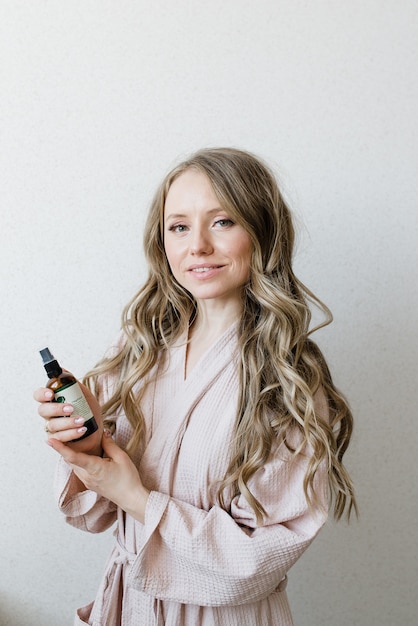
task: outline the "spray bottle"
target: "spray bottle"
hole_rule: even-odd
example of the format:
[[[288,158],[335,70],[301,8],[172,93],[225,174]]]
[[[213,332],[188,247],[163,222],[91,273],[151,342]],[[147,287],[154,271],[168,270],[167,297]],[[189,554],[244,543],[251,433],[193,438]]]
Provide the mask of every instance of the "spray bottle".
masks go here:
[[[43,361],[44,367],[50,380],[47,383],[46,387],[50,389],[54,392],[54,402],[65,403],[71,404],[74,408],[74,413],[85,418],[84,426],[88,429],[85,434],[73,441],[79,441],[89,436],[97,430],[98,426],[91,409],[85,397],[79,384],[74,376],[68,372],[64,372],[58,362],[51,353],[49,349],[46,348],[39,351]]]

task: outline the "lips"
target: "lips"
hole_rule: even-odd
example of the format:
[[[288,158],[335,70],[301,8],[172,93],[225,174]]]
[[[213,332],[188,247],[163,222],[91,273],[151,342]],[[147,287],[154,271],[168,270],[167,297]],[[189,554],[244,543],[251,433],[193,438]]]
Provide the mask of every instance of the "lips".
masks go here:
[[[188,268],[188,271],[195,273],[200,273],[209,272],[209,271],[218,269],[224,266],[220,265],[195,265]]]

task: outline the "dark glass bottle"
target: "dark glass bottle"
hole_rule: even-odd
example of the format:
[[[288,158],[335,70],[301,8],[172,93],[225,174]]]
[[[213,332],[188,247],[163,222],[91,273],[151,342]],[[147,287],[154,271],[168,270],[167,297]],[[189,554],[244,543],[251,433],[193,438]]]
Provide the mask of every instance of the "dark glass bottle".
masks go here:
[[[49,349],[45,347],[40,353],[43,361],[44,367],[50,380],[48,381],[46,386],[54,392],[54,402],[67,403],[71,404],[74,408],[74,414],[79,415],[85,418],[84,426],[88,429],[85,434],[72,441],[79,441],[89,436],[97,430],[98,426],[91,409],[76,378],[68,372],[64,372],[58,362],[51,353]]]

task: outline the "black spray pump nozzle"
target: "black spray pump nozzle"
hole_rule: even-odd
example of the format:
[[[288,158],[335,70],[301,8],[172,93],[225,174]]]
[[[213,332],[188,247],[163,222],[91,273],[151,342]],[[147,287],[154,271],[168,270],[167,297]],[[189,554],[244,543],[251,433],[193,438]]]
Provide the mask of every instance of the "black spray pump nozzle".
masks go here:
[[[62,373],[62,369],[57,361],[51,353],[48,347],[44,349],[39,351],[42,358],[45,369],[49,378],[53,378],[60,375]]]

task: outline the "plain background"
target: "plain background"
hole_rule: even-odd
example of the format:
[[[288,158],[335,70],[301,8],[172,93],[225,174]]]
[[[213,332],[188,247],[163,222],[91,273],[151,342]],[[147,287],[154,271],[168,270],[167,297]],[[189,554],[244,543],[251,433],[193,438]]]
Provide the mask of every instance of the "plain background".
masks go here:
[[[414,0],[256,0],[167,1],[135,0],[2,0],[0,7],[1,121],[0,173],[1,389],[0,520],[0,622],[2,626],[65,626],[71,624],[74,608],[93,599],[112,539],[111,533],[91,537],[68,527],[54,504],[51,487],[55,456],[46,444],[31,392],[46,381],[38,350],[48,345],[62,363],[79,377],[94,364],[118,332],[121,309],[146,276],[141,244],[144,219],[152,193],[163,175],[178,159],[203,146],[230,145],[255,151],[273,166],[298,220],[299,240],[296,266],[299,277],[333,310],[335,322],[317,335],[338,384],[352,403],[357,428],[346,460],[356,484],[361,513],[360,522],[329,524],[290,573],[288,587],[296,626],[408,626],[416,623],[417,541],[417,336],[418,6]]]

